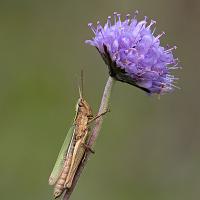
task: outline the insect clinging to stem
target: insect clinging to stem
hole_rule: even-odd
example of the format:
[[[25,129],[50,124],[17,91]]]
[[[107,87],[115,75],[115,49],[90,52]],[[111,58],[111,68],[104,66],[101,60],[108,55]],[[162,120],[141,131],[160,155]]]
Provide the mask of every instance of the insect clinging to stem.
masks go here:
[[[90,128],[90,124],[99,117],[107,113],[108,110],[93,117],[91,106],[88,103],[83,97],[83,72],[81,72],[81,87],[79,87],[79,98],[76,105],[76,110],[75,117],[73,123],[68,132],[64,142],[62,146],[56,162],[52,172],[49,179],[49,184],[54,185],[54,195],[53,193],[54,198],[60,197],[64,190],[70,188],[73,182],[74,177],[81,162],[84,158],[87,149],[93,152],[90,147],[88,147],[87,143],[90,137],[91,133]]]

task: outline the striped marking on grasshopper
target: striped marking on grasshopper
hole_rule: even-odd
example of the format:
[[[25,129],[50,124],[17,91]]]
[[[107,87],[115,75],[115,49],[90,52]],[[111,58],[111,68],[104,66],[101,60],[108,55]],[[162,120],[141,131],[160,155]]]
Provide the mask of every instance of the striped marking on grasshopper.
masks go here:
[[[88,140],[91,134],[90,130],[90,126],[91,122],[110,111],[108,110],[107,110],[104,112],[99,114],[94,117],[92,115],[91,108],[90,108],[88,103],[84,100],[84,103],[79,107],[85,109],[85,111],[83,112],[82,113],[83,115],[79,117],[78,115],[77,120],[79,122],[79,126],[78,126],[76,131],[75,132],[75,142],[74,149],[69,170],[66,180],[64,184],[64,188],[70,188],[72,185],[74,178],[75,175],[80,164],[84,158],[84,157],[86,150],[87,149],[88,149],[93,153],[94,153],[87,145]],[[87,112],[85,112],[86,111],[87,109]],[[84,113],[85,113],[85,115],[83,114]]]
[[[96,119],[103,114],[107,113],[107,111],[95,117],[93,117],[91,108],[87,101],[83,99],[82,90],[83,92],[83,79],[81,76],[82,80],[82,89],[79,88],[79,97],[78,101],[76,105],[76,113],[73,125],[69,130],[63,145],[61,149],[57,160],[51,175],[49,179],[49,184],[54,185],[54,191],[53,195],[55,199],[62,194],[65,189],[70,188],[73,182],[77,169],[84,157],[87,146],[87,141],[90,135],[89,127],[90,123]]]
[[[56,162],[49,178],[49,185],[54,185],[58,180],[61,175],[62,172],[64,167],[66,166],[66,163],[68,159],[69,154],[72,154],[73,150],[73,146],[76,123],[76,120],[78,116],[79,108],[79,103],[81,100],[79,99],[82,99],[83,83],[83,73],[81,70],[81,82],[82,82],[81,86],[82,88],[79,87],[79,96],[80,94],[78,101],[76,105],[76,107],[75,112],[76,110],[74,121],[73,119],[73,124],[70,128],[67,134],[63,144],[57,158]]]
[[[73,121],[73,125],[70,128],[67,134],[60,151],[57,158],[56,162],[49,178],[49,185],[54,185],[58,180],[61,175],[62,172],[64,167],[66,164],[68,156],[72,151],[73,149],[73,144],[76,124],[76,119],[78,115],[79,106],[78,108],[79,99],[76,105],[76,112],[75,117]]]
[[[84,156],[84,155],[86,148],[86,143],[88,138],[90,134],[89,127],[89,123],[92,118],[93,118],[91,109],[88,103],[83,99],[82,98],[79,105],[80,111],[80,115],[78,115],[77,120],[77,125],[75,133],[75,143],[70,169],[69,167],[69,172],[64,185],[65,188],[70,188],[75,174],[80,163]]]
[[[90,106],[83,98],[83,71],[81,74],[81,89],[79,86],[79,97],[78,101],[76,105],[76,113],[73,125],[69,130],[65,140],[63,144],[57,159],[56,163],[52,172],[49,179],[49,183],[50,185],[54,185],[55,183],[54,190],[54,197],[56,198],[60,196],[63,192],[65,189],[65,184],[66,180],[71,179],[73,179],[74,175],[71,175],[71,171],[75,171],[73,169],[76,162],[76,166],[77,164],[77,159],[74,157],[77,157],[79,151],[77,150],[81,147],[78,148],[77,143],[82,137],[86,138],[86,137],[88,133],[88,121],[93,118],[92,113],[91,107]],[[80,160],[79,158],[79,164],[83,156],[84,152],[82,152],[81,156],[79,153]],[[85,143],[85,140],[81,142]]]
[[[70,145],[69,150],[66,156],[66,158],[61,174],[56,183],[54,189],[54,198],[58,197],[62,194],[66,187],[70,186],[65,184],[69,182],[72,183],[76,170],[82,159],[86,150],[84,145],[89,132],[88,131],[88,122],[93,118],[91,108],[89,104],[80,96],[80,97],[77,104],[77,116],[75,121],[75,125],[74,132]],[[82,145],[77,145],[77,144],[81,144]]]

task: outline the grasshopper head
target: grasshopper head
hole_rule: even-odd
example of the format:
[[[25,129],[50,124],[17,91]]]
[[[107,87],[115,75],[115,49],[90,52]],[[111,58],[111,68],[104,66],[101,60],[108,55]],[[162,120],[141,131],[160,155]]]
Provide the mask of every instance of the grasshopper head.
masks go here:
[[[79,98],[77,105],[77,112],[81,112],[85,114],[87,116],[92,116],[92,110],[90,106],[87,102],[87,101],[82,98]]]

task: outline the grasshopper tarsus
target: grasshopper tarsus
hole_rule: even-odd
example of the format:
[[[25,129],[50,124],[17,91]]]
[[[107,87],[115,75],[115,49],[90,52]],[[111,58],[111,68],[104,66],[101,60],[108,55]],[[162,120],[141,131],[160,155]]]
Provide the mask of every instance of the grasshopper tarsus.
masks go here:
[[[87,149],[93,154],[95,154],[95,151],[93,149],[89,148]]]
[[[111,112],[110,108],[106,108],[108,109],[104,112],[107,112],[105,114],[109,112]]]
[[[86,150],[91,152],[91,153],[95,154],[95,151],[88,145],[84,143],[82,143],[82,145]]]

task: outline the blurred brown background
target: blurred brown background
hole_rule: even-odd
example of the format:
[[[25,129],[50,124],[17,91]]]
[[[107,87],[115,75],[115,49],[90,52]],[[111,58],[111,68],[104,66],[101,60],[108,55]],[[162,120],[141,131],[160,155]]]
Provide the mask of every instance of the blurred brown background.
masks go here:
[[[105,119],[100,136],[95,147],[96,153],[91,159],[71,199],[100,200],[104,199],[127,200],[131,199],[144,200],[198,200],[200,195],[200,111],[199,106],[200,98],[199,89],[200,73],[199,60],[200,28],[199,24],[200,4],[199,0],[138,0],[108,1],[104,0],[94,1],[62,0],[58,1],[32,0],[0,0],[0,140],[0,199],[9,200],[13,199],[18,200],[25,199],[36,200],[52,199],[52,190],[47,181],[60,147],[74,115],[75,104],[78,97],[77,82],[82,67],[85,73],[85,96],[93,108],[96,113],[107,76],[107,68],[95,49],[85,44],[84,40],[91,38],[92,34],[87,26],[88,22],[105,21],[107,17],[115,11],[125,14],[134,12],[137,8],[140,12],[139,18],[143,19],[144,15],[157,21],[157,33],[164,30],[167,34],[163,39],[163,44],[177,45],[176,56],[180,58],[183,69],[174,73],[181,78],[178,84],[182,89],[176,91],[172,94],[162,96],[160,101],[156,96],[152,97],[147,96],[144,92],[126,84],[117,83],[115,87],[111,102],[111,112]]]

